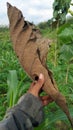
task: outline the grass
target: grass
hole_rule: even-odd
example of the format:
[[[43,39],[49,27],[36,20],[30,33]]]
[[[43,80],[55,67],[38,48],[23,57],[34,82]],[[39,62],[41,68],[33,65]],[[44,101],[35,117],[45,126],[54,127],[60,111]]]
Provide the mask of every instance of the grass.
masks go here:
[[[9,29],[5,27],[6,28],[0,27],[0,121],[4,117],[6,109],[8,108],[7,95],[8,87],[7,82],[7,78],[9,74],[9,71],[16,70],[18,79],[18,82],[21,83],[21,80],[22,82],[22,84],[20,85],[26,84],[25,85],[26,90],[23,90],[22,94],[26,92],[31,81],[23,70],[12,48],[12,45],[10,40]],[[53,54],[57,53],[56,54],[58,53],[55,51],[59,51],[55,48],[56,39],[57,41],[56,37],[57,33],[56,35],[57,30],[44,29],[45,30],[41,30],[43,36],[48,38],[53,39],[53,42],[47,58],[47,66],[52,70],[53,74],[54,77],[56,81],[61,92],[66,96],[68,104],[70,105],[70,109],[73,107],[71,107],[73,104],[73,99],[72,95],[73,91],[73,63],[70,69],[68,78],[68,82],[66,85],[65,82],[66,71],[67,65],[65,63],[60,60],[58,60],[58,56]],[[62,117],[64,118],[65,124],[65,125],[68,124],[68,130],[72,130],[71,129],[69,125],[69,122],[68,122],[66,117],[64,116],[62,111],[59,111],[59,109],[55,104],[51,104],[44,109],[46,118],[45,119],[44,123],[40,125],[41,126],[35,129],[36,130],[55,130],[60,130],[60,127],[56,128],[56,127],[55,123],[60,120],[62,120]],[[27,77],[24,79],[25,75]],[[71,112],[73,115],[72,109]],[[62,114],[63,116],[61,117]]]
[[[57,36],[56,31],[55,29],[53,30],[52,30],[48,28],[46,29],[41,29],[42,36],[43,36],[50,39],[56,39],[56,34]]]
[[[1,98],[0,103],[0,120],[2,119],[8,106],[8,103],[6,103],[6,106],[4,105],[6,101],[7,102],[7,90],[8,92],[7,78],[9,74],[10,69],[11,70],[15,70],[17,71],[18,79],[20,82],[22,78],[23,79],[24,76],[26,75],[21,66],[13,50],[12,45],[10,40],[9,29],[5,27],[3,28],[2,26],[0,29],[0,100]],[[29,79],[28,77],[27,80]],[[1,111],[2,109],[2,113]],[[6,96],[3,96],[4,95]]]

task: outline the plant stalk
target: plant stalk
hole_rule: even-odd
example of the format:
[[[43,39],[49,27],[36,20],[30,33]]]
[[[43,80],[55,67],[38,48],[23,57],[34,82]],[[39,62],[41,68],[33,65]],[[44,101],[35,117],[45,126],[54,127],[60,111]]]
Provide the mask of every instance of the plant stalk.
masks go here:
[[[66,85],[68,83],[68,79],[69,71],[69,65],[68,65],[66,73],[66,77],[65,79]]]

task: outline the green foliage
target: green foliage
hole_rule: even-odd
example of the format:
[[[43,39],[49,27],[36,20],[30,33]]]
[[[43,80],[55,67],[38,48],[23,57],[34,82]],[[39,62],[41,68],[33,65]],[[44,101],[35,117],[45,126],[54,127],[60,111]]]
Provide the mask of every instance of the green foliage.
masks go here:
[[[59,28],[58,35],[58,39],[60,43],[61,46],[59,47],[61,48],[60,51],[60,56],[59,57],[61,61],[62,59],[65,63],[66,64],[67,64],[66,78],[66,83],[67,85],[68,77],[69,73],[71,64],[72,64],[73,58],[73,24],[67,24],[63,25],[63,26]]]
[[[14,105],[18,100],[21,95],[22,95],[27,91],[31,81],[25,73],[21,67],[14,52],[12,48],[10,39],[9,38],[9,32],[7,28],[5,31],[5,27],[3,30],[1,27],[0,32],[0,72],[0,120],[2,119],[5,113],[6,109],[10,106]],[[66,96],[67,102],[69,105],[71,115],[73,115],[72,107],[73,101],[73,79],[73,62],[72,57],[71,59],[73,53],[72,44],[72,36],[71,32],[69,37],[69,33],[64,35],[65,31],[65,26],[69,32],[71,31],[72,23],[69,27],[69,25],[64,25],[58,29],[56,30],[54,29],[53,31],[47,28],[48,29],[42,29],[41,31],[43,36],[52,39],[52,44],[48,54],[47,61],[47,66],[52,70],[53,74],[54,77],[57,83],[59,90]],[[70,125],[66,117],[62,111],[58,107],[55,103],[53,103],[44,108],[45,114],[45,121],[38,127],[34,129],[37,130],[59,130],[63,128],[63,124],[61,124],[61,127],[56,124],[61,121],[65,122],[66,128],[68,128],[68,130],[71,130]],[[68,65],[68,63],[70,64],[68,74],[67,85],[66,82],[66,77]],[[8,93],[8,102],[6,98],[7,96],[7,91]],[[71,30],[70,31],[68,30],[70,27]],[[65,40],[65,35],[67,35],[66,38]],[[68,36],[68,40],[67,42],[67,38]],[[58,37],[58,42],[57,40]],[[7,84],[8,81],[8,86]]]
[[[66,96],[67,101],[70,106],[70,112],[73,117],[72,107],[73,99],[73,95],[72,97],[73,93],[72,89],[73,83],[73,26],[72,28],[73,24],[71,22],[71,25],[69,20],[69,23],[65,24],[59,28],[57,28],[57,30],[50,31],[50,29],[46,29],[42,30],[42,32],[43,36],[51,38],[53,38],[52,44],[48,54],[47,60],[47,64],[50,69],[52,70],[53,74],[54,77],[56,81],[60,91]],[[46,128],[45,128],[46,130],[50,129],[54,130],[54,129],[56,130],[57,128],[55,125],[57,122],[57,121],[61,120],[59,121],[63,120],[63,123],[64,121],[66,125],[66,129],[71,130],[69,123],[66,117],[62,111],[60,110],[58,110],[58,108],[53,104],[51,109],[49,104],[48,110],[49,111],[44,113],[47,115],[44,125],[43,123],[44,126],[45,123]],[[55,109],[53,112],[52,109]],[[58,129],[59,130],[60,128],[58,127]],[[49,112],[49,116],[48,114]]]
[[[5,114],[5,112],[7,108],[7,100],[6,99],[7,95],[5,94],[0,94],[0,120],[2,120]]]
[[[45,108],[45,114],[46,112],[45,116],[46,118],[44,119],[47,119],[45,123],[46,123],[45,127],[46,125],[45,129],[50,130],[51,129],[55,129],[53,128],[58,126],[55,126],[55,122],[58,123],[56,122],[61,121],[65,123],[66,124],[66,128],[70,128],[69,124],[69,120],[68,122],[66,115],[59,109],[58,108],[55,104],[55,108],[53,108],[53,104],[55,103],[50,104],[52,105],[48,105],[50,106]],[[73,118],[73,109],[72,105],[70,109],[71,115]],[[50,107],[51,111],[49,109]],[[58,130],[60,130],[59,127]],[[49,113],[49,114],[48,115],[48,113]]]
[[[16,70],[12,70],[10,71],[9,72],[9,73],[7,81],[8,87],[8,91],[7,95],[8,103],[9,107],[10,107],[14,106],[17,102],[19,98],[22,94],[24,91],[25,93],[28,88],[30,84],[29,80],[26,87],[26,83],[24,86],[23,82],[25,79],[25,82],[28,78],[27,75],[24,75],[24,76],[23,80],[22,78],[20,82],[18,79]]]
[[[71,116],[73,117],[73,106],[72,108],[73,100],[73,88],[72,90],[73,84],[73,29],[72,27],[73,25],[71,21],[71,25],[67,20],[67,24],[65,24],[56,30],[51,31],[50,29],[44,29],[41,31],[43,36],[48,37],[53,39],[51,47],[48,54],[47,61],[47,66],[52,70],[53,74],[54,77],[56,81],[60,91],[64,94],[67,100],[68,105],[69,103],[69,108]],[[52,104],[48,106],[45,111],[45,115],[46,117],[44,123],[41,125],[43,125],[43,129],[48,130],[57,130],[64,129],[65,126],[65,130],[71,130],[70,125],[65,114],[54,104]],[[58,121],[60,126],[57,125]],[[37,129],[39,129],[38,127]]]
[[[49,27],[49,23],[47,22],[42,22],[38,24],[38,27],[41,29],[47,29]]]
[[[36,130],[60,130],[65,127],[66,127],[65,130],[72,130],[70,127],[69,121],[68,121],[66,116],[65,113],[63,113],[61,109],[59,109],[57,105],[54,103],[50,104],[49,106],[45,107],[44,111],[45,113],[45,117],[44,121],[40,126],[35,129]],[[73,116],[73,106],[70,106],[69,108],[72,118]],[[58,123],[62,125],[59,127],[58,128]]]
[[[73,24],[65,24],[59,28],[58,33],[58,38],[60,41],[60,42],[64,44],[65,42],[65,44],[72,43],[73,43]]]
[[[68,12],[68,10],[70,6],[71,0],[65,0],[67,1],[63,0],[59,0],[61,1],[55,0],[54,0],[53,7],[53,18],[57,21],[58,25],[60,25],[64,23],[65,23],[66,19],[66,16]]]
[[[73,88],[71,87],[70,86],[70,91],[69,98],[73,104]]]
[[[8,86],[8,92],[7,97],[9,105],[9,107],[10,107],[14,106],[17,101],[16,100],[17,96],[16,98],[17,94],[17,89],[18,81],[17,77],[16,70],[11,70],[13,71],[9,71],[9,75],[7,80]]]
[[[19,64],[18,67],[17,66],[18,62],[16,57],[13,51],[9,37],[9,32],[7,28],[2,28],[4,29],[0,28],[0,91],[1,93],[5,93],[7,90],[7,86],[6,82],[7,78],[8,70],[19,68]]]
[[[56,39],[57,33],[56,35],[56,30],[52,30],[49,28],[45,29],[42,29],[40,30],[42,34],[42,36],[43,36],[50,39]]]
[[[12,82],[12,76],[11,75],[12,75],[13,72],[12,71],[15,70],[17,72],[16,75],[17,75],[18,85],[16,88],[18,88],[19,89],[18,92],[19,94],[15,95],[15,101],[14,102],[16,102],[20,96],[20,95],[22,95],[23,93],[25,93],[29,86],[29,84],[31,81],[25,73],[21,67],[20,64],[12,48],[12,45],[9,37],[11,36],[9,35],[9,31],[7,27],[2,27],[0,28],[0,121],[3,117],[7,108],[9,107],[10,102],[7,102],[7,98],[6,97],[7,97],[7,91],[10,91],[10,89],[8,89],[9,88],[7,84],[7,77],[9,77],[8,79],[9,81],[8,82],[10,82],[11,83]],[[11,75],[9,74],[9,71],[10,71]],[[12,89],[13,92],[15,91]],[[16,82],[14,82],[14,85]],[[10,86],[13,86],[10,84]],[[9,76],[11,76],[10,78]],[[10,98],[9,96],[8,98]],[[13,74],[14,77],[14,74]],[[8,99],[11,100],[11,99]],[[10,75],[8,76],[8,75]],[[18,86],[20,86],[18,87]],[[11,71],[10,71],[11,70]],[[14,80],[15,81],[15,80]],[[22,87],[21,87],[22,86]],[[19,87],[20,87],[20,88]]]

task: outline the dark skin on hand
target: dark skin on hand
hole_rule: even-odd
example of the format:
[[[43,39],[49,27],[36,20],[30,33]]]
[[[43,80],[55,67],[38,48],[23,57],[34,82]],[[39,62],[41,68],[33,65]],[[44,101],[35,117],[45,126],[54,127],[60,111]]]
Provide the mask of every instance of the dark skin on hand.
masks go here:
[[[50,96],[46,95],[47,96],[40,96],[40,90],[42,89],[44,82],[44,76],[45,75],[41,74],[40,73],[38,81],[33,82],[30,87],[28,91],[28,93],[30,93],[35,96],[39,98],[42,102],[43,106],[45,106],[54,101],[53,100]]]

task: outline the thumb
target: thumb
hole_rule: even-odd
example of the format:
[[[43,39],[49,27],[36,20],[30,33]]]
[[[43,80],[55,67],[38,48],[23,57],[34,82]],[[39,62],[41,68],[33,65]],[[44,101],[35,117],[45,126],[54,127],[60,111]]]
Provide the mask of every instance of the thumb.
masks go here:
[[[40,73],[38,81],[34,83],[35,82],[32,83],[28,91],[30,93],[33,95],[38,97],[39,95],[40,90],[42,87],[44,83],[44,76],[45,75],[41,74]]]
[[[44,83],[44,75],[41,73],[40,72],[39,78],[35,85],[36,86],[34,86],[37,91],[38,93],[42,87]]]

